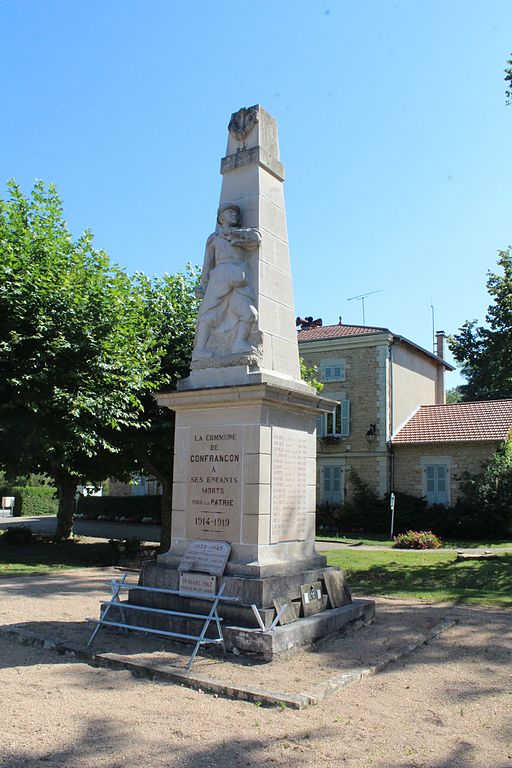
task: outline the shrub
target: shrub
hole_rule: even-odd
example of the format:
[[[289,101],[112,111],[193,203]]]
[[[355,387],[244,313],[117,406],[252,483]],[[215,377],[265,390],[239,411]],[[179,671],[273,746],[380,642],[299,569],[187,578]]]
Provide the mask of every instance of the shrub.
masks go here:
[[[421,550],[430,549],[436,549],[442,547],[442,543],[440,539],[430,531],[415,531],[409,530],[407,532],[394,537],[394,548],[405,549],[417,549]]]
[[[472,475],[464,472],[460,486],[460,496],[455,507],[455,511],[461,522],[462,531],[470,536],[502,537],[512,534],[512,441],[507,441],[491,458],[480,474]]]
[[[14,486],[4,485],[0,490],[0,496],[15,496],[14,516],[30,516],[53,515],[57,515],[58,503],[56,496],[56,492],[54,488],[47,486]]]
[[[109,544],[111,551],[113,564],[116,565],[123,561],[127,561],[131,562],[136,560],[141,554],[142,540],[135,538],[130,539],[113,539],[109,540]]]
[[[24,545],[32,543],[35,538],[31,529],[25,526],[14,526],[6,529],[2,536],[0,538],[0,542],[4,545]]]
[[[329,533],[360,531],[382,533],[387,531],[389,527],[389,518],[385,502],[379,498],[360,477],[352,470],[350,474],[351,491],[350,500],[342,505],[335,505],[325,504],[318,507],[317,514],[317,532],[323,536]]]
[[[137,496],[117,497],[107,496],[97,497],[91,496],[79,498],[78,502],[77,513],[84,519],[115,521],[128,520],[132,522],[142,522],[145,517],[159,524],[161,520],[161,494],[152,496]]]

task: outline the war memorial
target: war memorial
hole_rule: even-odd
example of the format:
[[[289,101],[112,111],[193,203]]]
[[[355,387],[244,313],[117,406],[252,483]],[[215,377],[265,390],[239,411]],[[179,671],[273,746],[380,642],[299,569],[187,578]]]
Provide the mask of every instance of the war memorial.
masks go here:
[[[276,120],[258,105],[234,113],[229,123],[226,155],[221,161],[222,184],[215,230],[207,239],[199,292],[200,302],[190,376],[179,383],[178,390],[157,394],[158,403],[176,412],[171,548],[156,560],[144,562],[139,584],[147,588],[178,590],[175,596],[131,590],[130,603],[191,612],[207,613],[208,603],[201,600],[200,593],[214,594],[222,582],[225,596],[237,599],[219,605],[227,651],[256,654],[267,660],[294,647],[309,644],[357,619],[370,617],[374,609],[372,601],[352,601],[342,573],[326,565],[326,558],[315,550],[316,424],[318,415],[332,411],[334,404],[301,379],[298,351],[283,188],[284,169],[281,165]],[[183,633],[193,621],[154,615],[151,620],[154,627],[170,623]]]

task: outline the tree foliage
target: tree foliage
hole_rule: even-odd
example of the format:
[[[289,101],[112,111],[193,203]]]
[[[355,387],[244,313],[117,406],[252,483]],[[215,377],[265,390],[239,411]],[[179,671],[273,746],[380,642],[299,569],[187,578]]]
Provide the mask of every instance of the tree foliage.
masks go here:
[[[318,367],[313,365],[314,366],[308,366],[302,357],[299,358],[300,367],[300,371],[301,379],[305,381],[309,385],[317,390],[317,392],[321,392],[324,388],[324,384],[317,378],[319,374]]]
[[[8,186],[10,196],[0,203],[0,463],[12,474],[43,472],[52,478],[59,490],[58,536],[67,537],[71,530],[75,485],[86,480],[99,480],[119,469],[119,435],[122,430],[142,427],[143,398],[169,379],[162,374],[158,334],[148,320],[144,299],[126,273],[110,263],[105,253],[94,248],[92,234],[87,231],[74,242],[64,219],[62,205],[54,187],[37,181],[30,197],[24,196],[16,184],[12,181]]]
[[[174,389],[179,380],[186,377],[189,373],[198,304],[195,289],[200,273],[187,266],[185,274],[167,275],[150,278],[140,273],[134,276],[135,289],[142,300],[145,323],[157,343],[161,379],[166,389]],[[164,552],[170,544],[174,442],[174,412],[159,406],[151,393],[145,391],[139,396],[142,407],[138,425],[122,430],[119,434],[119,448],[125,460],[125,465],[134,467],[141,473],[154,475],[163,486],[161,547]]]
[[[465,522],[466,530],[486,533],[486,537],[502,537],[509,536],[512,532],[512,441],[508,440],[491,458],[481,473],[473,475],[466,473],[461,484],[461,495],[456,506],[456,511],[461,514]]]
[[[462,393],[460,388],[461,387],[457,386],[446,390],[446,403],[451,404],[458,403],[462,401]]]
[[[507,85],[505,93],[506,97],[506,104],[508,105],[512,104],[512,56],[507,62],[507,66],[505,70],[505,81]]]
[[[499,252],[498,264],[501,268],[503,274],[489,273],[487,283],[488,292],[493,299],[486,316],[486,326],[477,326],[477,320],[467,321],[454,336],[449,339],[449,345],[456,361],[460,363],[467,383],[459,387],[463,401],[500,399],[512,397],[512,248]]]

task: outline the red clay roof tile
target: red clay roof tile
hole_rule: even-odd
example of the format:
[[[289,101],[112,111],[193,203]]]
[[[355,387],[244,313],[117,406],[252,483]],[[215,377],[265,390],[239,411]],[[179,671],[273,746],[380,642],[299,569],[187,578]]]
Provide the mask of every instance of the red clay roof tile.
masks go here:
[[[439,405],[431,405],[421,406],[395,435],[392,440],[393,444],[406,444],[477,441],[505,441],[512,431],[512,399],[485,401]]]
[[[302,330],[298,332],[298,341],[303,342],[360,335],[366,335],[380,333],[385,333],[390,334],[389,329],[380,327],[373,327],[339,324],[337,325],[323,326]]]

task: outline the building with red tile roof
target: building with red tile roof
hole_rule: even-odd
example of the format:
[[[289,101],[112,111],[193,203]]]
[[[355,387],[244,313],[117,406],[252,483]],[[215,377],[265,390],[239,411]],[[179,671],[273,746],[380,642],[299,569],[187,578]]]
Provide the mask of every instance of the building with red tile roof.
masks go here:
[[[510,435],[512,428],[512,400],[445,404],[444,374],[453,369],[444,359],[444,332],[437,332],[436,355],[385,327],[342,324],[323,326],[320,320],[298,320],[299,351],[307,365],[317,367],[324,389],[322,393],[337,402],[334,416],[320,416],[317,427],[317,494],[319,503],[342,503],[351,497],[350,473],[355,472],[380,498],[392,490],[426,498],[429,503],[453,504],[458,497],[460,480],[466,472],[476,474]]]
[[[507,440],[512,430],[512,399],[485,401],[438,405],[422,405],[395,434],[392,439],[393,444],[449,443],[460,442],[503,441]]]
[[[444,374],[453,369],[444,359],[444,332],[438,333],[436,355],[386,327],[340,324],[323,326],[319,320],[297,318],[299,353],[308,366],[316,366],[324,386],[323,394],[337,401],[335,414],[318,418],[317,433],[318,499],[320,503],[341,503],[350,496],[350,477],[353,470],[381,497],[390,490],[392,471],[389,441],[396,430],[423,404],[445,403]]]

